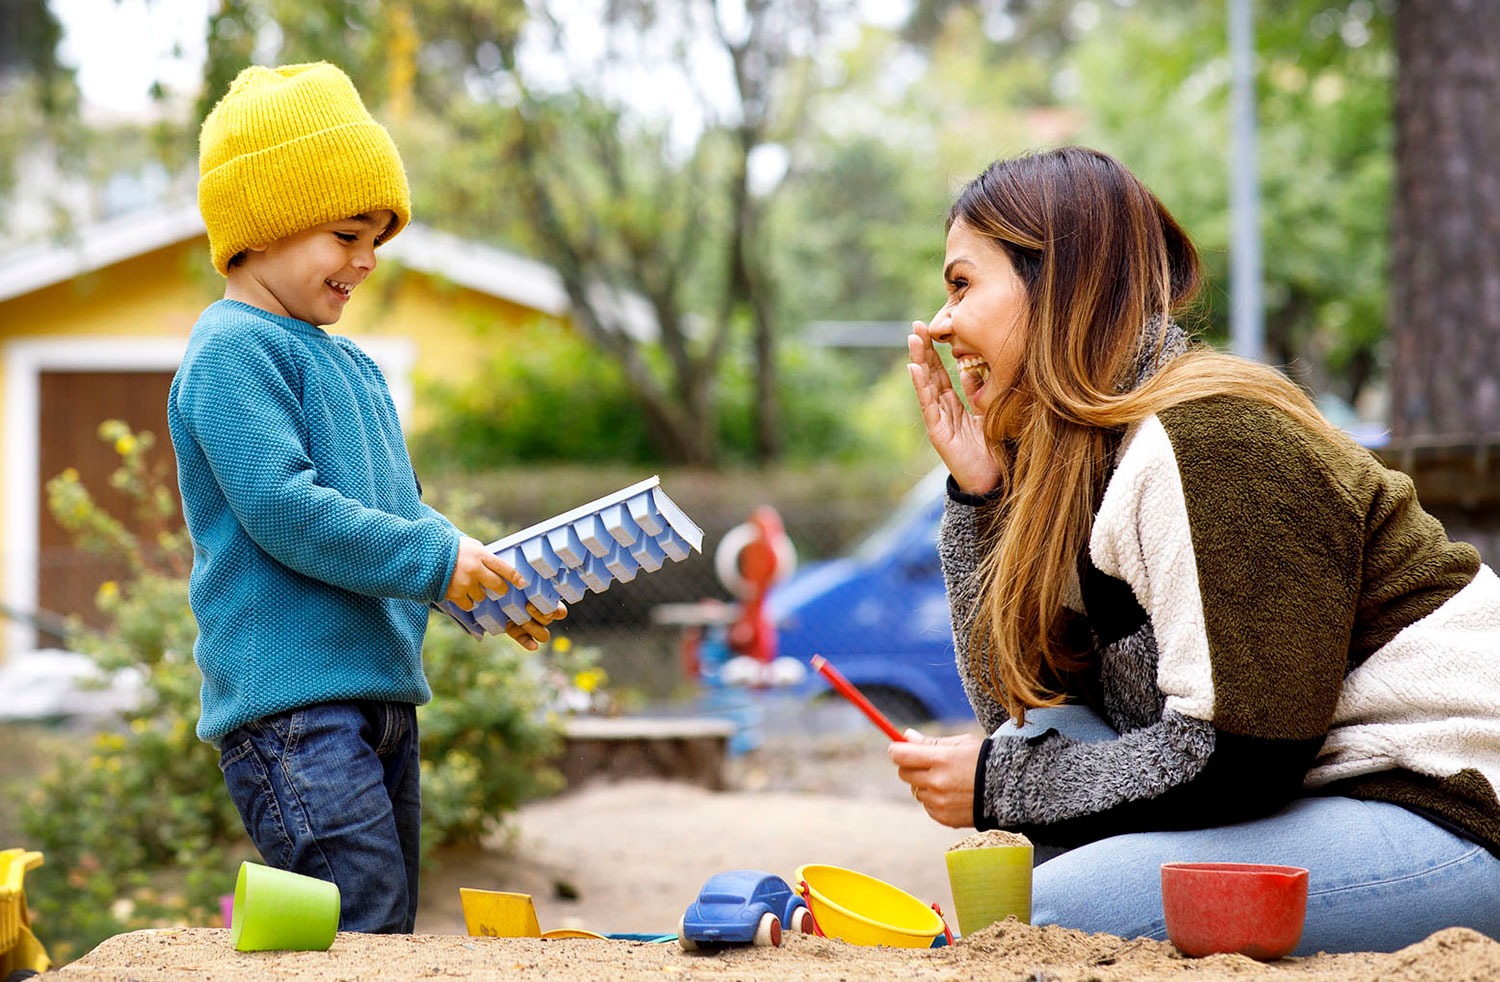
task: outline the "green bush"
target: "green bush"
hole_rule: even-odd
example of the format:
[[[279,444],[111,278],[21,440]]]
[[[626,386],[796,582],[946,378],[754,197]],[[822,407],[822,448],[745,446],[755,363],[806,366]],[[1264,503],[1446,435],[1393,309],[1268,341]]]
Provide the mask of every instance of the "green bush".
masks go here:
[[[192,550],[167,476],[148,469],[151,433],[133,434],[123,422],[107,421],[99,430],[122,460],[109,481],[135,504],[136,532],[99,506],[71,468],[47,482],[50,510],[82,547],[123,557],[130,575],[101,585],[95,598],[109,625],[104,631],[89,631],[75,621],[68,646],[91,656],[104,670],[133,669],[144,677],[144,698],[116,727],[93,737],[85,748],[60,755],[22,806],[25,845],[43,851],[47,863],[28,877],[28,898],[39,913],[35,928],[55,959],[64,962],[114,934],[143,927],[213,924],[240,860],[257,858],[222,782],[216,749],[195,738],[201,678],[191,656],[196,630],[186,597]],[[419,710],[424,803],[424,846],[476,842],[524,799],[556,789],[560,779],[545,764],[557,748],[556,715],[600,694],[603,678],[593,666],[593,653],[556,638],[537,658],[507,640],[475,641],[436,613],[423,655],[435,698]],[[470,533],[486,533],[493,524],[460,514],[469,503],[460,501],[448,512]]]
[[[432,408],[438,422],[413,438],[413,455],[426,464],[445,469],[485,468],[507,462],[571,460],[649,462],[653,457],[646,418],[616,363],[570,332],[551,325],[533,323],[504,345],[504,352],[489,359],[472,378],[455,385],[437,381],[424,384],[421,399]]]
[[[438,470],[487,470],[512,464],[575,462],[662,463],[649,439],[649,421],[615,361],[571,332],[552,325],[533,325],[523,329],[471,377],[455,383],[429,381],[422,386],[422,401],[433,408],[435,422],[412,440],[413,455],[425,466]],[[787,460],[853,459],[888,450],[858,422],[859,402],[850,395],[868,391],[866,373],[824,350],[789,343],[778,352],[777,415]],[[755,379],[752,365],[740,354],[720,364],[716,428],[719,456],[729,462],[755,459]],[[901,383],[910,387],[902,368]]]

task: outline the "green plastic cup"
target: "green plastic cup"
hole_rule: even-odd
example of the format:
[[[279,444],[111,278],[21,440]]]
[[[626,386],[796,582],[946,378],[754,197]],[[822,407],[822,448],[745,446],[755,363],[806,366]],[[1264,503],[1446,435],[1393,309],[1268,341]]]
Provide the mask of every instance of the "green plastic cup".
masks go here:
[[[231,928],[231,943],[236,950],[295,950],[324,951],[331,946],[337,932],[340,914],[340,895],[336,884],[303,875],[244,861],[239,870],[235,891]]]
[[[1023,923],[1031,923],[1032,854],[1031,844],[950,850],[945,855],[956,915],[961,934],[966,936],[1013,915]]]

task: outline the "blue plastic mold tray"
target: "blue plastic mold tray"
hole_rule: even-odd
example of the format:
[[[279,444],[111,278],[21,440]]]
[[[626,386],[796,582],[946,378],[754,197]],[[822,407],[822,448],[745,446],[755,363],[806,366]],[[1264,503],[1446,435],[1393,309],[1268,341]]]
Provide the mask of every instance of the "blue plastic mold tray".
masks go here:
[[[503,596],[487,591],[487,598],[468,612],[447,599],[434,605],[476,637],[504,634],[507,623],[527,622],[526,601],[543,610],[555,607],[559,600],[574,605],[588,592],[603,593],[614,581],[629,582],[641,571],[654,572],[668,559],[681,562],[691,550],[701,552],[703,532],[661,489],[659,476],[655,476],[488,544],[486,548],[519,571],[529,584],[524,590],[511,587]]]

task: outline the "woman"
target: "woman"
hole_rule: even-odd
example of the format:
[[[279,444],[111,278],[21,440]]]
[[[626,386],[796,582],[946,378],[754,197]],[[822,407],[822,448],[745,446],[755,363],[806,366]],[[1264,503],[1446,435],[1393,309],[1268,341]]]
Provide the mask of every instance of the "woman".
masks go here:
[[[931,817],[948,825],[1014,829],[1067,850],[1034,870],[1034,922],[1163,939],[1159,865],[1171,861],[1241,861],[1305,866],[1312,872],[1301,952],[1396,949],[1452,925],[1500,934],[1500,579],[1418,507],[1411,484],[1327,423],[1300,391],[1267,367],[1190,346],[1171,316],[1192,301],[1201,281],[1193,244],[1154,196],[1115,159],[1086,149],[1068,148],[996,163],[963,189],[949,216],[945,266],[948,302],[909,338],[912,377],[929,437],[952,474],[939,546],[952,605],[959,670],[987,739],[966,736],[892,744],[889,754]],[[951,346],[967,411],[933,345]]]

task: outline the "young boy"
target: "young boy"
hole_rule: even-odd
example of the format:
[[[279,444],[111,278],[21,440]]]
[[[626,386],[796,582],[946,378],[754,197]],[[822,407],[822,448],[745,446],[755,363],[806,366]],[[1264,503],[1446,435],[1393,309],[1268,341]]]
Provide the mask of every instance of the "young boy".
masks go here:
[[[228,279],[225,294],[200,315],[170,391],[168,413],[186,520],[195,546],[189,598],[200,629],[194,655],[204,677],[198,735],[221,749],[221,770],[249,834],[267,863],[337,883],[342,899],[341,930],[410,933],[416,913],[420,803],[415,707],[431,698],[420,656],[430,603],[446,597],[468,610],[486,594],[524,585],[523,577],[422,502],[391,397],[379,368],[353,342],[320,329],[337,321],[352,292],[376,268],[375,250],[410,220],[409,190],[397,149],[339,68],[324,63],[243,70],[205,121],[201,130],[199,200],[215,268]],[[511,633],[532,651],[549,636],[545,624],[566,614],[561,605]]]

